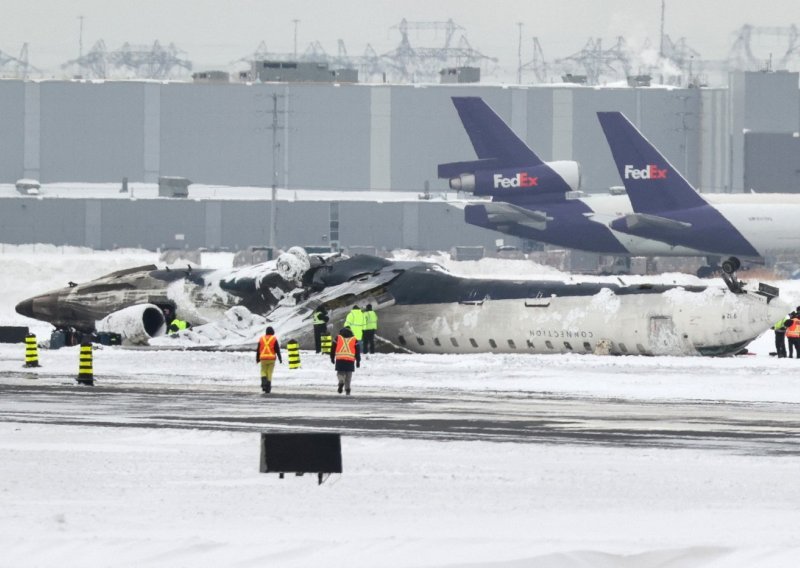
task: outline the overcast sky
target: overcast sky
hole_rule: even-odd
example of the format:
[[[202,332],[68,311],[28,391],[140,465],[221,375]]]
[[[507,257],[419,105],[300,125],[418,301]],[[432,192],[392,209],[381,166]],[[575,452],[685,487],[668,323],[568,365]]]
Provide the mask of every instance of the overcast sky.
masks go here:
[[[109,49],[116,49],[124,43],[151,45],[156,40],[165,45],[173,42],[194,64],[195,69],[226,68],[231,62],[252,53],[263,40],[271,51],[291,53],[294,49],[294,19],[298,19],[298,49],[301,53],[311,41],[319,41],[329,53],[337,53],[337,39],[343,39],[350,55],[361,55],[368,43],[380,54],[396,48],[401,36],[395,27],[403,17],[410,21],[443,21],[451,19],[462,28],[472,47],[499,60],[502,68],[517,70],[519,21],[523,24],[523,63],[531,59],[533,35],[538,37],[547,59],[566,56],[580,50],[590,37],[602,37],[604,45],[611,46],[617,36],[624,35],[630,44],[641,45],[648,37],[654,45],[658,45],[662,0],[428,0],[343,0],[326,2],[319,0],[66,0],[0,0],[0,50],[17,57],[24,42],[28,42],[30,64],[56,73],[61,63],[79,56],[80,16],[83,15],[83,50],[84,54],[101,38]],[[682,37],[706,59],[724,58],[734,40],[734,32],[746,23],[758,26],[787,26],[800,23],[800,0],[666,0],[665,31],[675,40]],[[444,33],[411,32],[411,44],[420,47],[441,47]],[[777,42],[756,41],[757,55],[767,58],[770,52],[785,50],[789,40]]]

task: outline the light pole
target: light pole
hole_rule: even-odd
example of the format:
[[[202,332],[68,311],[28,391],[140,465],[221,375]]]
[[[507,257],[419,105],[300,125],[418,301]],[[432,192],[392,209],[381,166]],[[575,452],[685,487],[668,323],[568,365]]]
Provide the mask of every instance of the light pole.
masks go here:
[[[280,146],[277,138],[278,124],[277,103],[278,97],[277,93],[272,93],[272,123],[271,127],[272,133],[272,168],[273,170],[271,192],[270,219],[269,246],[274,258],[276,243],[276,228],[277,218],[276,201],[278,174],[278,157]]]

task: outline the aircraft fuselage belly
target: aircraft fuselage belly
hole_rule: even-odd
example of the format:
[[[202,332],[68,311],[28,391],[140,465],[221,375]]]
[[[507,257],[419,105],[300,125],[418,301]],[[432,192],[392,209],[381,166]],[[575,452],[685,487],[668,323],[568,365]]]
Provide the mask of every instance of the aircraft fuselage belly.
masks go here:
[[[675,290],[664,294],[619,296],[606,291],[590,298],[571,297],[536,299],[487,300],[482,302],[468,303],[392,306],[381,311],[380,336],[395,344],[414,352],[427,353],[466,353],[487,352],[510,353],[592,353],[603,340],[614,354],[685,355],[734,353],[768,328],[772,310],[764,310],[764,298],[749,294],[736,297],[720,290],[709,290],[700,294]]]

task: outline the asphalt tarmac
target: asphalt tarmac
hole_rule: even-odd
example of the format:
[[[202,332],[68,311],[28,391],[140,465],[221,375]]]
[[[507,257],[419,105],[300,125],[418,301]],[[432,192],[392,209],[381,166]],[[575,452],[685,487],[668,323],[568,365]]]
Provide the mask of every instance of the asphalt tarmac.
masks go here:
[[[750,455],[800,455],[800,405],[787,403],[752,403],[713,401],[650,401],[556,396],[551,393],[433,390],[428,392],[388,393],[374,389],[354,389],[354,396],[339,395],[332,386],[330,392],[282,385],[267,396],[252,388],[211,385],[173,385],[155,386],[119,385],[79,386],[72,376],[49,376],[47,381],[34,380],[38,376],[29,372],[0,372],[0,420],[12,422],[113,427],[180,428],[266,432],[313,431],[338,432],[344,435],[410,438],[434,440],[474,440],[518,443],[631,447],[706,449]]]

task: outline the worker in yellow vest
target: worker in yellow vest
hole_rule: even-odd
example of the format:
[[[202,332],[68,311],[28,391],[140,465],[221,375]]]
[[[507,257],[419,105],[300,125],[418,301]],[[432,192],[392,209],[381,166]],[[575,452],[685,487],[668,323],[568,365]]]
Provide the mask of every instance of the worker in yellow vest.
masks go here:
[[[345,327],[349,327],[360,346],[362,341],[364,328],[365,328],[366,320],[364,314],[358,305],[355,305],[348,314],[345,321]]]
[[[186,329],[190,326],[187,321],[181,320],[176,317],[171,322],[168,327],[169,334],[173,334]]]
[[[264,393],[271,393],[271,385],[276,358],[282,365],[282,360],[279,342],[276,336],[273,328],[270,326],[266,328],[265,335],[261,336],[258,344],[257,353],[257,361],[261,366],[261,386]]]
[[[371,304],[367,304],[364,312],[365,322],[363,337],[363,350],[364,354],[374,354],[375,350],[375,337],[378,325],[378,315],[373,309]]]
[[[329,319],[328,313],[326,308],[324,305],[320,305],[312,314],[312,320],[314,336],[315,352],[319,354],[322,350],[322,337],[327,335],[327,326]]]
[[[776,322],[773,327],[775,338],[776,354],[778,358],[786,358],[787,355],[785,337],[787,325],[789,325],[791,321],[790,315],[783,317]]]
[[[348,327],[344,327],[340,331],[335,344],[335,349],[332,350],[330,356],[332,363],[334,363],[338,382],[338,393],[341,394],[344,390],[347,396],[351,394],[351,382],[352,376],[356,367],[360,367],[360,350],[356,339],[352,331]]]

